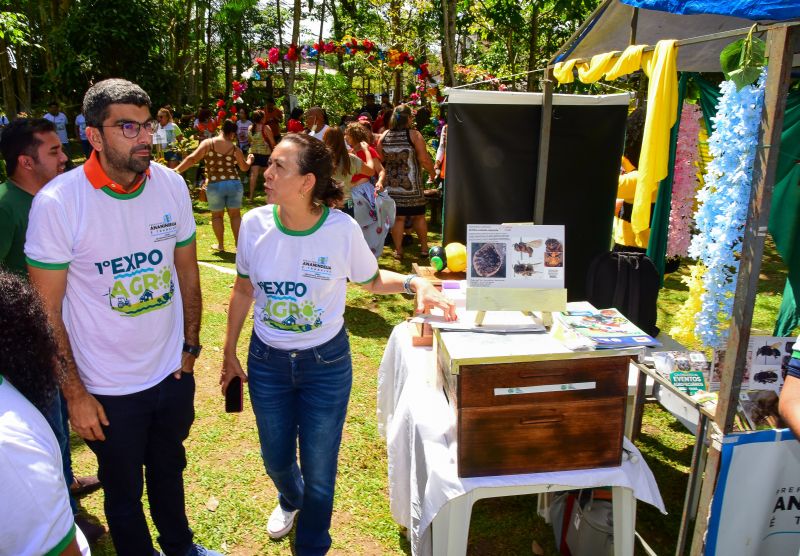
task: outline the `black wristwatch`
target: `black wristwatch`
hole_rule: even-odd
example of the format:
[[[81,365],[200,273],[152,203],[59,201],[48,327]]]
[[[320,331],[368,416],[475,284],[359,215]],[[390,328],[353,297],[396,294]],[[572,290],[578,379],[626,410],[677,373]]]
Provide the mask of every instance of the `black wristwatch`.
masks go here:
[[[191,355],[197,358],[200,354],[203,346],[197,345],[191,345],[184,342],[182,351]]]

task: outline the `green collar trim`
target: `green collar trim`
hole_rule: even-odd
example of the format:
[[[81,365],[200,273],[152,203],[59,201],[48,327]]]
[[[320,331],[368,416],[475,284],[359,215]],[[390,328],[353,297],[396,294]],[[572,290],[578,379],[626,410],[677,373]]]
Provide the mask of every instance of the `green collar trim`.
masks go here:
[[[278,205],[273,205],[273,215],[278,229],[284,234],[292,236],[305,236],[313,234],[316,231],[322,226],[329,214],[329,209],[327,206],[323,206],[323,212],[317,223],[307,230],[296,231],[298,230],[290,230],[283,225],[280,219],[278,209]]]
[[[102,187],[100,190],[112,197],[119,200],[128,200],[133,199],[139,196],[144,190],[147,184],[147,178],[145,177],[143,182],[136,190],[131,193],[126,194],[118,193],[113,190],[107,186]]]

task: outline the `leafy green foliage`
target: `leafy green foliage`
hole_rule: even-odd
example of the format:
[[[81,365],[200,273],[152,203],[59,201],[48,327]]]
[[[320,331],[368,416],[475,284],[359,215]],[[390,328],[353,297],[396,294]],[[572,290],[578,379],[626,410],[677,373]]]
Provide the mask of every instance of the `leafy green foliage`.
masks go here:
[[[15,46],[32,46],[36,44],[33,41],[29,30],[30,24],[29,20],[24,14],[8,11],[0,11],[0,39],[4,40],[9,44]]]
[[[740,39],[726,46],[720,54],[720,62],[723,74],[727,80],[733,80],[738,90],[757,81],[763,67],[766,63],[765,52],[766,46],[764,41],[753,36],[753,27],[745,39]]]
[[[327,73],[321,70],[318,76],[315,104],[324,107],[327,113],[330,125],[337,125],[340,117],[346,114],[350,114],[361,105],[358,93],[352,89],[344,75]],[[302,79],[297,81],[295,85],[295,93],[298,99],[299,105],[305,109],[311,107],[311,95],[313,84],[313,74],[309,73],[303,75]]]

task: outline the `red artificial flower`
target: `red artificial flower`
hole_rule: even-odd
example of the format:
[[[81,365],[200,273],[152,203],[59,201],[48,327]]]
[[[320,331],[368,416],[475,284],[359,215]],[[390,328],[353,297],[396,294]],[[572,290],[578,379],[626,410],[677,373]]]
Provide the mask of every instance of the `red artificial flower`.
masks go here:
[[[326,54],[332,53],[336,50],[336,46],[334,42],[332,41],[327,42],[329,43],[325,43],[323,49]]]
[[[268,55],[268,57],[270,64],[277,64],[279,61],[279,54],[280,56],[279,50],[277,47],[273,47],[269,50]]]
[[[298,57],[297,46],[293,44],[289,47],[287,54],[287,56],[288,60],[292,61],[296,61]]]
[[[227,113],[225,110],[219,110],[217,114],[218,118],[218,120],[223,120],[225,117]],[[222,101],[219,102],[223,102],[223,106],[224,104],[224,102]]]
[[[363,47],[366,51],[370,51],[374,48],[374,43],[373,43],[367,39],[364,39],[362,42]]]
[[[256,62],[260,68],[265,69],[268,67],[268,63],[262,58],[259,57],[255,59]]]
[[[225,102],[223,99],[219,99],[216,104],[216,107],[221,108],[225,106]]]

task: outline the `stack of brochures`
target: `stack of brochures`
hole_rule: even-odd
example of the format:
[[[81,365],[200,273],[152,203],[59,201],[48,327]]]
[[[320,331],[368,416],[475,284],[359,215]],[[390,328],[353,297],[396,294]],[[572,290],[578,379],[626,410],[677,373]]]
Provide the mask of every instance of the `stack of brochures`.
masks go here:
[[[552,334],[570,349],[575,350],[608,349],[616,349],[645,346],[650,347],[662,345],[657,340],[646,334],[616,309],[596,309],[587,303],[582,305],[581,310],[573,310],[553,313],[553,321]]]

